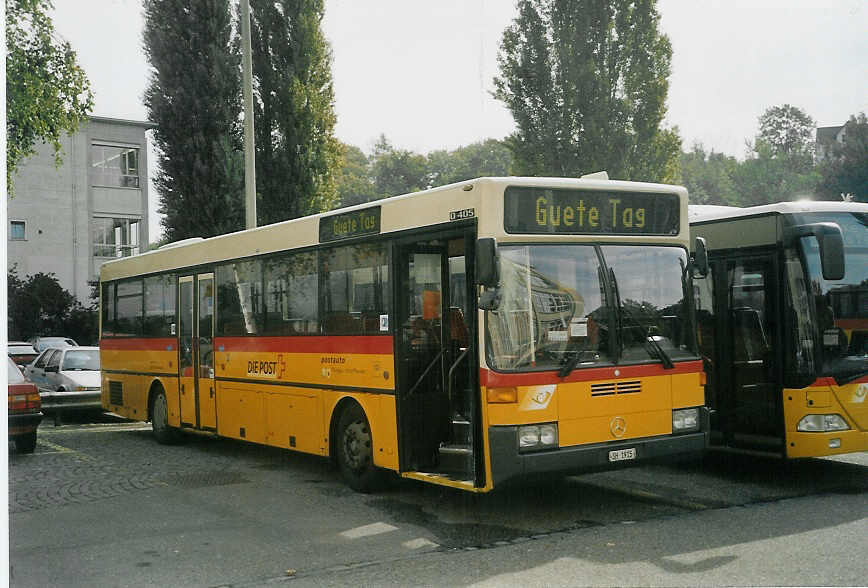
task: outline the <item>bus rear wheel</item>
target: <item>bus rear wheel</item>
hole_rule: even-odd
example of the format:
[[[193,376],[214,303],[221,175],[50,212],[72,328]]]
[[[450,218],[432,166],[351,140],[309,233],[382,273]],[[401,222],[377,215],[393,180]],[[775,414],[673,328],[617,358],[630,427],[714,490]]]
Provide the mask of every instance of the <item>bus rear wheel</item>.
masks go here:
[[[162,444],[173,444],[177,442],[179,438],[179,431],[175,428],[170,426],[168,422],[168,411],[166,395],[163,389],[159,389],[156,393],[154,397],[152,409],[152,427],[155,439]]]
[[[340,417],[337,430],[337,461],[342,475],[348,485],[356,491],[366,493],[375,489],[380,482],[381,472],[373,463],[373,446],[369,423],[360,405],[352,404],[343,411]]]

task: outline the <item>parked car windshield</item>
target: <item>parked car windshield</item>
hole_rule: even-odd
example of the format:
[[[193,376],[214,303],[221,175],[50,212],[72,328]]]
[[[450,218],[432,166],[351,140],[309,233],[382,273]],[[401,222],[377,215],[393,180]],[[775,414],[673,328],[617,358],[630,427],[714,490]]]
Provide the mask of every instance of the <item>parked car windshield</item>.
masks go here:
[[[7,358],[8,364],[8,384],[20,384],[25,382],[25,379],[22,373],[18,367],[11,358]]]
[[[62,366],[62,371],[96,371],[100,370],[99,350],[75,350],[73,351],[68,351],[65,355]]]
[[[34,346],[39,352],[48,348],[62,348],[76,346],[78,345],[75,340],[64,337],[38,337],[34,344]]]

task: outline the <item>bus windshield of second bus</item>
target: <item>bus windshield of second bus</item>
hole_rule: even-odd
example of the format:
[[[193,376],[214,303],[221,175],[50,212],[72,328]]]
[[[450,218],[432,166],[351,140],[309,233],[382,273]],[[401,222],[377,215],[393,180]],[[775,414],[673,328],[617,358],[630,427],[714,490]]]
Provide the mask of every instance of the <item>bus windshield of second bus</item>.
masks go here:
[[[839,386],[868,374],[868,229],[868,213],[814,212],[792,215],[793,224],[798,225],[831,221],[841,227],[846,264],[844,279],[831,281],[823,278],[818,241],[812,237],[801,237],[799,250],[791,249],[786,252],[787,275],[791,284],[802,282],[808,285],[808,289],[791,287],[790,292],[807,292],[807,295],[794,296],[792,301],[796,324],[795,335],[794,371],[834,378]],[[804,274],[798,255],[803,256],[808,275]]]

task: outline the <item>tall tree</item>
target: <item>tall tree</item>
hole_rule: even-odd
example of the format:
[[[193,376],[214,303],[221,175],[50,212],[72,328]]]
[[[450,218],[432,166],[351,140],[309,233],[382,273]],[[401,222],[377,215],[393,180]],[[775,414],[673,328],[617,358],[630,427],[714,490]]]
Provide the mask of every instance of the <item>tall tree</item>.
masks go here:
[[[61,133],[74,133],[93,107],[93,96],[86,74],[76,61],[76,55],[69,43],[58,38],[48,13],[54,8],[51,0],[6,0],[6,67],[7,183],[9,196],[13,194],[12,178],[19,163],[34,153],[36,141],[44,141],[52,146],[57,166],[61,163]]]
[[[680,140],[676,129],[662,129],[672,50],[668,38],[659,32],[656,0],[518,0],[518,18],[505,30],[498,59],[501,74],[495,78],[495,96],[506,104],[514,117],[518,130],[507,140],[515,158],[513,170],[520,174],[572,176],[607,169],[612,177],[631,180],[668,181],[676,179]]]
[[[241,156],[240,101],[240,58],[232,43],[230,0],[145,0],[144,48],[151,65],[150,78],[144,97],[150,120],[155,123],[154,139],[158,152],[159,171],[154,181],[159,197],[165,235],[170,241],[197,236],[207,237],[242,229],[244,225],[243,192],[243,161]]]
[[[757,142],[762,141],[769,145],[772,155],[776,157],[798,155],[812,152],[815,121],[803,110],[789,104],[768,107],[759,118],[759,133],[756,138]]]
[[[868,202],[868,118],[865,113],[861,113],[857,116],[851,116],[845,127],[844,143],[833,147],[830,157],[821,167],[822,178],[818,191],[823,197],[836,200],[843,196],[850,195],[855,201]]]
[[[266,224],[327,210],[336,202],[335,172],[340,162],[340,144],[334,136],[336,117],[334,111],[334,95],[331,74],[331,51],[321,29],[321,21],[324,13],[323,0],[251,0],[251,41],[256,100],[254,105],[255,115],[257,199],[258,224]]]

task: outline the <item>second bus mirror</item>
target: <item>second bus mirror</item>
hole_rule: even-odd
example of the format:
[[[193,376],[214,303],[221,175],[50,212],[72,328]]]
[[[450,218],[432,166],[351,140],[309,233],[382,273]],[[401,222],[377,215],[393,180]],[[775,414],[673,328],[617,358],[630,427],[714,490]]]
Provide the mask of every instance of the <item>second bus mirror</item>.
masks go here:
[[[703,278],[707,276],[709,270],[707,249],[707,245],[705,239],[701,237],[697,237],[695,241],[693,259],[693,269],[694,267],[693,277],[699,278]]]
[[[785,238],[791,241],[808,236],[816,237],[819,248],[822,275],[825,280],[840,280],[844,278],[845,268],[843,238],[840,226],[831,222],[820,222],[789,227],[785,230]]]
[[[497,286],[499,282],[499,268],[497,246],[496,238],[481,238],[477,240],[476,249],[476,280],[477,284],[487,287],[493,288]]]

